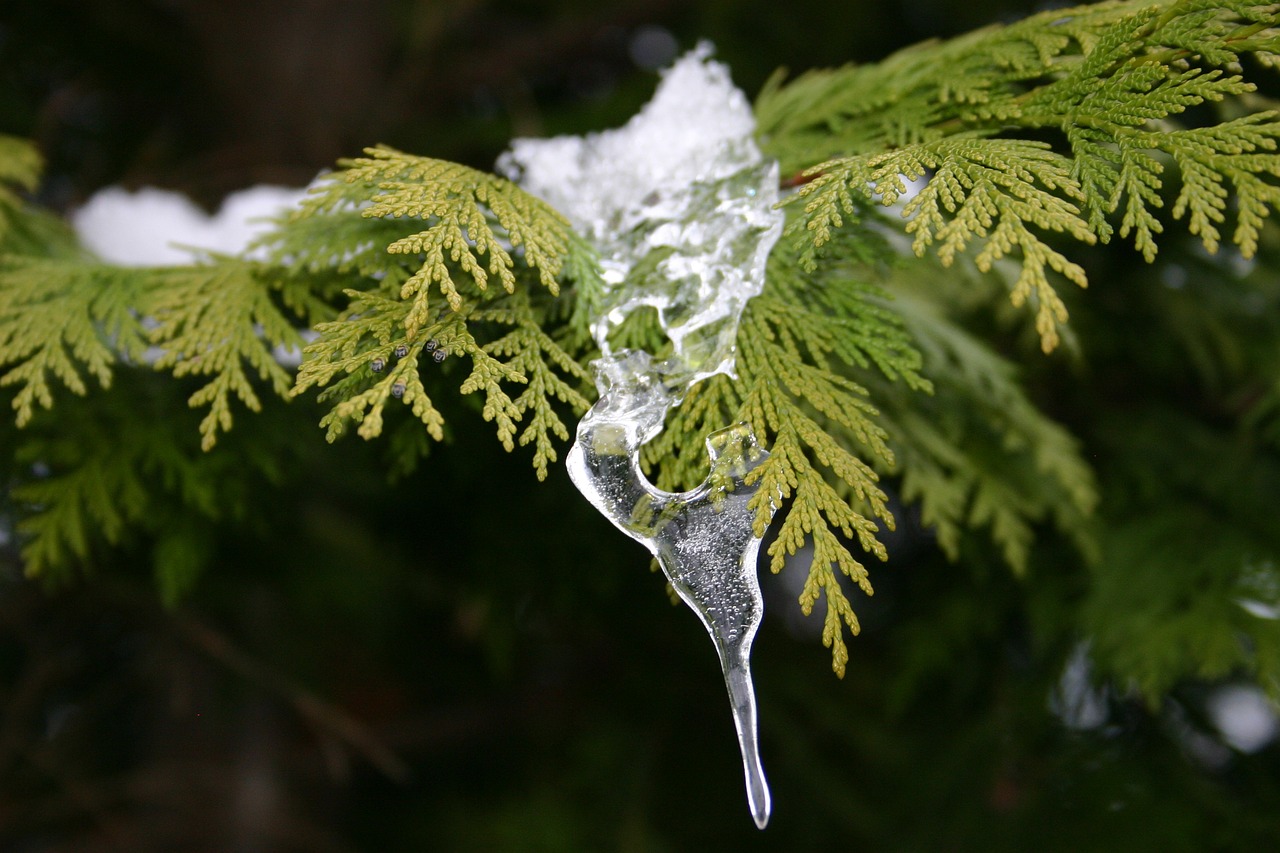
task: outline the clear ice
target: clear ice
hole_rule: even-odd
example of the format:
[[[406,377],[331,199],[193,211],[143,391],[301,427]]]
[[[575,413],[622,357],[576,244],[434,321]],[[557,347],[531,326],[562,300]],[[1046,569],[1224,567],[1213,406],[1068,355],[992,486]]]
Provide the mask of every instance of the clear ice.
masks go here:
[[[600,252],[606,288],[590,295],[593,334],[603,354],[593,365],[600,398],[580,423],[566,463],[574,484],[601,513],[652,552],[678,596],[698,615],[716,646],[729,695],[743,760],[749,806],[757,826],[765,827],[772,806],[759,755],[756,701],[750,671],[750,650],[764,612],[755,563],[761,539],[753,534],[754,508],[747,505],[759,487],[743,480],[767,456],[746,424],[736,424],[707,437],[711,473],[701,485],[682,494],[659,491],[645,478],[639,463],[640,447],[660,432],[667,414],[695,382],[717,373],[732,374],[737,326],[746,302],[763,288],[766,257],[781,233],[777,165],[763,158],[753,141],[754,120],[746,97],[732,85],[726,67],[709,60],[709,47],[701,46],[667,70],[654,98],[624,128],[588,136],[516,141],[498,166],[565,214]],[[648,353],[610,348],[608,336],[636,307],[652,306],[673,346],[673,357],[656,364]]]

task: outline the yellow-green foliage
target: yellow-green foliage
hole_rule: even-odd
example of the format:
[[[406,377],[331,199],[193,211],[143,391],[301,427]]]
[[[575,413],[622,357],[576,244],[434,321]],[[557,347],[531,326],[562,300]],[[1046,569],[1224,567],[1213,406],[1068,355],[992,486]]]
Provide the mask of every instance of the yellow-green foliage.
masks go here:
[[[699,385],[673,414],[667,430],[644,448],[643,460],[657,470],[657,485],[673,490],[703,479],[705,458],[696,438],[716,425],[744,420],[770,449],[770,456],[748,479],[762,484],[754,499],[757,532],[763,535],[769,520],[771,500],[780,504],[779,527],[768,552],[770,569],[777,572],[808,543],[813,549],[800,605],[807,614],[823,594],[828,602],[822,639],[833,649],[833,668],[842,675],[847,658],[842,623],[857,634],[859,623],[835,573],[847,574],[868,595],[872,590],[867,570],[850,548],[852,542],[883,561],[888,555],[876,535],[880,525],[895,525],[875,466],[892,471],[895,457],[866,388],[852,377],[869,371],[918,391],[930,391],[930,383],[920,375],[921,360],[895,315],[874,301],[875,292],[858,283],[857,270],[843,270],[844,276],[827,275],[819,281],[802,270],[793,255],[779,254],[770,260],[765,292],[749,303],[739,335],[738,378],[716,377]]]
[[[926,186],[900,209],[918,256],[932,248],[946,266],[972,246],[981,269],[1011,254],[1022,261],[1011,298],[1034,307],[1043,349],[1055,348],[1067,310],[1052,286],[1051,272],[1084,287],[1086,273],[1049,244],[1056,233],[1085,243],[1106,242],[1117,228],[1149,260],[1154,259],[1168,165],[1182,182],[1171,212],[1212,251],[1217,249],[1229,197],[1236,198],[1234,242],[1247,258],[1256,250],[1258,227],[1280,200],[1277,113],[1267,109],[1239,117],[1256,85],[1244,78],[1243,56],[1270,61],[1280,44],[1275,6],[1240,2],[1120,2],[1041,13],[1011,26],[992,28],[947,43],[910,48],[877,65],[810,73],[783,87],[776,79],[757,102],[761,136],[767,148],[806,182],[787,202],[800,210],[791,230],[808,265],[845,220],[857,222],[863,203],[897,204],[905,191],[904,180],[928,179]],[[1226,119],[1204,126],[1183,124],[1185,111],[1204,104],[1224,104]],[[1042,140],[1045,132],[1059,135],[1054,147]]]
[[[532,444],[539,479],[557,457],[553,439],[566,440],[570,432],[552,402],[564,403],[578,415],[590,405],[582,392],[588,375],[574,346],[554,339],[543,328],[557,311],[550,300],[558,293],[566,265],[580,276],[597,275],[592,255],[560,214],[506,180],[458,165],[376,147],[321,185],[288,225],[273,247],[277,258],[303,271],[317,268],[314,245],[299,254],[293,228],[312,235],[314,222],[357,217],[381,229],[361,228],[356,246],[326,246],[322,251],[359,275],[363,287],[346,290],[352,303],[336,320],[316,326],[320,336],[306,348],[294,393],[325,386],[321,399],[338,401],[323,423],[332,441],[355,422],[362,437],[373,438],[383,431],[385,406],[394,401],[408,405],[432,438],[442,441],[444,420],[422,383],[420,368],[450,370],[443,359],[455,355],[470,360],[470,374],[459,384],[462,394],[483,393],[482,417],[496,424],[498,438],[506,449]],[[368,240],[381,238],[381,254],[368,255]],[[429,296],[433,285],[446,300],[437,306]],[[552,296],[529,292],[536,281]],[[488,286],[493,275],[502,283],[499,291]],[[513,257],[518,248],[525,262],[519,266]],[[487,269],[478,259],[488,254]]]
[[[37,188],[43,168],[43,160],[35,146],[28,141],[0,133],[0,254],[7,256],[82,256],[66,225],[55,217],[28,205],[23,196]]]
[[[1262,224],[1280,201],[1280,120],[1247,75],[1272,73],[1279,44],[1276,7],[1242,2],[1124,2],[1040,13],[1021,22],[899,52],[880,63],[774,78],[756,101],[759,141],[787,175],[786,235],[770,259],[765,290],[746,310],[738,338],[737,378],[716,376],[694,387],[642,458],[660,488],[686,488],[704,479],[706,434],[744,420],[772,453],[751,476],[759,481],[757,531],[765,534],[771,496],[779,502],[768,563],[774,571],[810,552],[800,602],[806,613],[825,600],[823,637],[839,674],[849,660],[843,630],[859,630],[847,582],[872,593],[865,555],[887,558],[881,535],[895,524],[885,478],[891,476],[948,556],[958,557],[983,530],[1015,572],[1026,571],[1037,532],[1051,523],[1087,555],[1101,547],[1089,520],[1100,490],[1074,439],[1019,388],[1016,367],[949,316],[961,289],[986,305],[1000,301],[961,272],[975,269],[1031,310],[1037,337],[1046,352],[1071,337],[1062,282],[1087,283],[1073,248],[1124,237],[1149,261],[1171,220],[1181,220],[1210,253],[1228,238],[1245,257],[1259,250]],[[123,371],[161,371],[200,383],[182,395],[205,413],[198,429],[205,450],[230,426],[234,399],[256,411],[266,395],[296,396],[317,388],[331,441],[352,428],[367,440],[389,432],[395,470],[407,469],[458,413],[445,388],[474,396],[476,415],[492,423],[502,447],[532,446],[535,475],[544,479],[591,397],[586,365],[597,353],[586,330],[603,285],[594,251],[556,211],[510,182],[475,169],[379,147],[342,165],[260,243],[265,261],[212,257],[186,269],[122,270],[93,262],[21,200],[38,179],[39,159],[28,144],[0,137],[0,385],[27,431],[47,425],[60,387],[80,396],[111,386]],[[31,444],[23,461],[58,458],[54,474],[24,487],[24,556],[32,570],[54,570],[89,553],[94,535],[110,544],[154,512],[138,470],[159,472],[174,483],[201,475],[171,437],[156,443],[164,455],[112,457],[97,437],[83,453],[57,455],[53,445]],[[652,316],[640,311],[618,330],[616,342],[662,355],[667,344]],[[191,575],[188,539],[156,549],[171,593]],[[272,351],[301,344],[304,327],[315,332],[293,381]],[[1225,652],[1204,665],[1216,673],[1239,659]]]
[[[485,292],[490,276],[496,276],[507,294],[515,291],[516,280],[511,252],[520,249],[527,265],[538,271],[540,280],[553,294],[558,292],[557,278],[568,243],[568,223],[552,208],[503,179],[450,162],[409,155],[384,147],[368,149],[368,157],[349,161],[341,177],[345,182],[375,189],[361,215],[371,218],[423,220],[429,227],[397,239],[385,248],[390,254],[402,254],[421,259],[420,268],[402,285],[400,299],[413,299],[413,306],[404,323],[410,339],[429,321],[431,311],[428,295],[431,285],[436,285],[454,311],[461,310],[463,299],[454,282],[450,267],[460,270],[479,291]],[[490,217],[503,234],[501,238],[490,228]],[[481,254],[490,256],[487,268],[479,262]]]
[[[202,447],[207,450],[215,444],[218,431],[232,427],[231,396],[237,397],[249,410],[258,411],[262,406],[249,376],[254,373],[282,397],[293,382],[272,351],[277,346],[296,350],[304,344],[293,318],[281,312],[273,302],[272,288],[257,275],[253,263],[221,258],[218,262],[164,271],[145,304],[146,315],[156,321],[148,339],[160,351],[154,367],[172,372],[175,377],[207,377],[209,381],[189,397],[191,407],[209,406],[208,413],[201,423]]]
[[[0,386],[19,386],[12,402],[19,427],[31,421],[37,404],[48,410],[54,405],[50,378],[59,380],[72,392],[82,395],[88,391],[80,370],[88,371],[104,388],[110,386],[117,352],[140,355],[144,334],[129,309],[135,299],[119,292],[134,284],[128,277],[112,281],[111,269],[23,259],[10,259],[0,272],[0,347],[15,365],[0,377]],[[62,288],[49,286],[61,278]]]
[[[175,377],[204,377],[209,381],[189,397],[191,407],[210,407],[200,427],[204,450],[215,445],[218,432],[232,428],[232,396],[256,412],[261,405],[249,375],[269,381],[278,395],[287,393],[292,380],[273,355],[274,346],[298,347],[302,344],[293,316],[280,310],[272,298],[277,288],[261,277],[253,263],[218,258],[196,266],[131,270],[91,262],[10,258],[0,261],[0,348],[7,371],[0,375],[0,387],[11,385],[19,388],[11,403],[20,426],[30,422],[38,406],[48,409],[54,405],[53,379],[80,396],[89,390],[80,372],[87,371],[104,389],[110,387],[117,364],[137,364],[147,355],[156,369],[171,371]]]
[[[23,207],[23,203],[18,193],[22,191],[31,192],[38,185],[44,164],[36,148],[28,141],[5,135],[0,135],[0,241],[5,239]]]

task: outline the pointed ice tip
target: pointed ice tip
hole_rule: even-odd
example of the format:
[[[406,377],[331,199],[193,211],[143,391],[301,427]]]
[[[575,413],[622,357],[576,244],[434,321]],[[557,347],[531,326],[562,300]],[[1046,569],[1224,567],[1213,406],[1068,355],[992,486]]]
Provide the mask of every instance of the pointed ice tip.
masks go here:
[[[771,795],[762,775],[752,779],[752,786],[748,788],[748,804],[756,826],[761,830],[765,829],[771,814]]]

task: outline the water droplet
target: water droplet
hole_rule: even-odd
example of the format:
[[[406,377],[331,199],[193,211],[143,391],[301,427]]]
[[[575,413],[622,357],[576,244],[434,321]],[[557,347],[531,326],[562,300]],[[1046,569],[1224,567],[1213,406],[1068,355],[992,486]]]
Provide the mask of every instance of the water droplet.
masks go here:
[[[398,399],[403,397],[406,390],[406,387],[404,383],[397,382],[392,386],[391,391],[392,396]]]
[[[378,373],[384,369],[386,364],[385,359],[377,357],[370,362],[370,368],[373,372]]]

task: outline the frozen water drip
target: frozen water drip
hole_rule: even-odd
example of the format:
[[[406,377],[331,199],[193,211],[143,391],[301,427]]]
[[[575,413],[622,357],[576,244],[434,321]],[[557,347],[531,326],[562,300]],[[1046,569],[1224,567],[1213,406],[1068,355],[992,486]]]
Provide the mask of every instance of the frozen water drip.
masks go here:
[[[571,478],[588,500],[623,532],[648,547],[679,597],[697,614],[715,644],[729,696],[743,761],[749,807],[758,827],[765,828],[772,804],[759,756],[757,708],[750,669],[751,646],[764,614],[756,567],[760,538],[754,535],[752,525],[756,512],[751,503],[760,486],[744,482],[748,473],[768,458],[747,425],[741,423],[716,432],[707,438],[711,472],[703,483],[689,491],[674,494],[656,489],[643,475],[639,462],[640,446],[659,430],[672,399],[645,353],[627,352],[595,362],[602,400],[582,420],[566,462]]]
[[[581,420],[566,462],[575,486],[613,523],[652,552],[678,595],[699,617],[717,647],[743,758],[749,805],[757,825],[763,829],[770,814],[770,797],[759,757],[756,701],[749,666],[750,650],[764,612],[755,565],[760,539],[753,534],[757,485],[748,486],[744,478],[768,457],[745,423],[709,435],[710,474],[701,485],[685,493],[656,490],[639,469],[639,448],[661,431],[667,413],[700,380],[718,373],[733,375],[737,327],[747,301],[762,291],[767,257],[782,231],[783,215],[773,207],[778,198],[778,166],[761,155],[753,140],[754,118],[745,96],[733,86],[725,66],[709,61],[710,47],[702,46],[667,69],[655,97],[623,128],[587,136],[515,141],[499,168],[560,210],[600,253],[601,284],[580,294],[602,357],[593,363],[600,399]],[[674,352],[659,365],[645,352],[611,349],[610,334],[638,308],[653,308]]]

